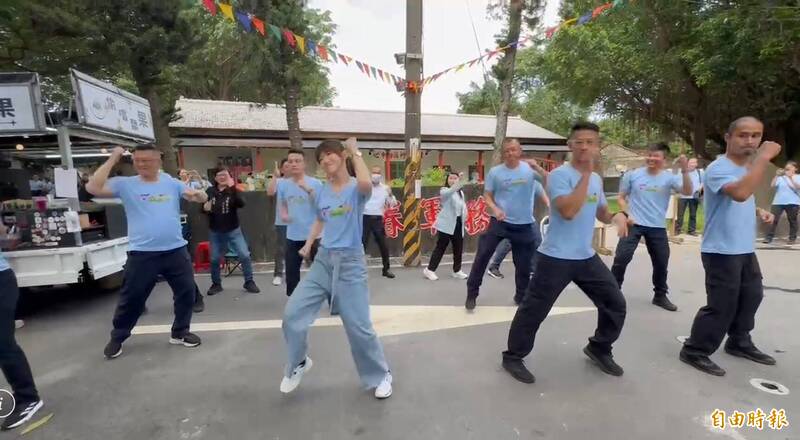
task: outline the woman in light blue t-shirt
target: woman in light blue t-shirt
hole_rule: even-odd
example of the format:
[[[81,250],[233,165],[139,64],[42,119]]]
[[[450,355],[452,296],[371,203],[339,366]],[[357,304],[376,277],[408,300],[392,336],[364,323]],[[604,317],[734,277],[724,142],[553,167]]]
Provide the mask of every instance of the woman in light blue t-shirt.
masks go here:
[[[307,338],[308,330],[316,318],[323,302],[328,300],[332,311],[340,315],[351,347],[351,352],[363,385],[374,390],[375,397],[379,399],[388,398],[392,392],[392,378],[381,346],[370,319],[366,264],[362,242],[362,227],[364,207],[372,192],[371,176],[353,137],[343,144],[338,141],[324,141],[316,148],[316,159],[327,177],[326,182],[315,198],[317,218],[300,253],[303,257],[308,256],[314,240],[322,234],[319,251],[308,273],[296,287],[286,306],[282,325],[289,358],[280,388],[282,393],[290,393],[298,386],[303,375],[313,364],[308,356]],[[348,164],[352,160],[355,178],[348,173]]]
[[[772,186],[776,190],[772,204],[771,211],[774,217],[771,227],[764,240],[765,243],[771,243],[774,237],[777,226],[783,213],[785,211],[789,225],[789,231],[788,244],[794,244],[797,237],[798,227],[797,220],[800,209],[800,176],[797,175],[798,166],[795,161],[789,161],[783,169],[779,169],[772,181]]]

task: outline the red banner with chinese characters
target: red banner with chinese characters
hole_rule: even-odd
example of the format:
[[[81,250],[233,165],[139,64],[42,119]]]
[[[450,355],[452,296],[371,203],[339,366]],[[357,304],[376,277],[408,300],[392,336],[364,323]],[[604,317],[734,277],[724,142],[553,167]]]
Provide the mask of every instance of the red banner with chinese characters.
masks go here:
[[[400,209],[400,203],[394,205],[396,206],[388,208],[384,211],[383,222],[386,236],[393,239],[398,237],[400,232],[404,230],[404,226],[403,222],[402,213]]]
[[[477,235],[487,230],[490,222],[490,217],[487,211],[487,206],[483,196],[479,196],[477,199],[467,201],[467,219],[464,226],[468,235]],[[420,199],[420,208],[422,215],[420,226],[421,230],[429,230],[432,236],[437,232],[434,226],[438,215],[441,209],[441,201],[440,197]],[[384,227],[387,236],[391,238],[397,238],[400,232],[404,230],[402,214],[399,203],[397,206],[388,209],[384,211]]]

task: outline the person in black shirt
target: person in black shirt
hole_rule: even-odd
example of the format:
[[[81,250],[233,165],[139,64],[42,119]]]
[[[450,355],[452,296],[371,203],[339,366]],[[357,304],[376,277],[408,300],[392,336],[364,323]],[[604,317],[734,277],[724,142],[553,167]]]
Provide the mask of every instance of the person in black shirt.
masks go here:
[[[241,265],[245,280],[244,289],[251,293],[261,293],[259,289],[253,280],[252,264],[249,250],[239,224],[237,210],[244,207],[244,203],[235,187],[235,182],[227,169],[223,167],[218,169],[215,175],[216,186],[207,189],[208,199],[203,208],[208,213],[210,225],[211,263],[211,272],[212,284],[207,293],[209,295],[214,295],[223,291],[220,274],[220,259],[227,253],[229,244],[232,244]]]

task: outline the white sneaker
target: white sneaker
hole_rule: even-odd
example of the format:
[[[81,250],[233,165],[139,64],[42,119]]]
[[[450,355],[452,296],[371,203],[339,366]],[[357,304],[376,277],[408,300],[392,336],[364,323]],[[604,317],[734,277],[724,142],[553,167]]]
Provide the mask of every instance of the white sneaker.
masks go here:
[[[308,357],[306,357],[304,364],[296,367],[293,371],[290,377],[284,377],[280,385],[280,391],[286,394],[290,393],[296,389],[299,385],[302,378],[303,374],[311,368],[313,364],[312,360]]]
[[[375,392],[375,397],[378,399],[386,399],[392,395],[392,377],[390,373],[387,373],[382,382],[376,387]]]
[[[438,277],[434,271],[429,270],[427,267],[423,269],[423,276],[429,280],[434,281],[438,280]]]
[[[282,278],[279,276],[277,276],[273,278],[272,283],[274,286],[278,286],[282,284]]]
[[[452,277],[456,279],[457,279],[461,280],[469,278],[467,277],[469,276],[462,271],[460,271],[452,273]]]

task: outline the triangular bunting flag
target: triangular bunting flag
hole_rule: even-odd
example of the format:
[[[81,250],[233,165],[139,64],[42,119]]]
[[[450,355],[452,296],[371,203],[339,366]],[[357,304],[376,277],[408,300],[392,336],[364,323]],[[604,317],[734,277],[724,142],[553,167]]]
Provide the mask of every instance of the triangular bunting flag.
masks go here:
[[[462,70],[466,65],[466,63],[464,63],[456,67],[456,72],[458,72]]]
[[[592,19],[592,14],[591,12],[581,16],[578,20],[577,26],[578,25],[582,25],[588,22]]]
[[[277,26],[270,24],[269,27],[270,31],[273,35],[276,38],[280,41],[282,38],[282,34],[281,29]]]
[[[604,12],[612,7],[612,3],[607,3],[605,4],[600,6],[594,9],[593,14],[592,12],[592,17],[595,18],[602,14]]]
[[[263,21],[255,17],[252,17],[251,20],[253,25],[262,36],[266,35],[265,34],[265,25]]]
[[[558,30],[558,26],[552,26],[554,27],[547,28],[545,32],[545,35],[547,39],[551,39],[556,31]]]
[[[246,13],[238,11],[236,11],[236,16],[239,22],[240,22],[247,32],[251,32],[252,28],[250,16]]]
[[[353,58],[349,56],[346,56],[345,54],[346,62],[346,63],[350,63],[353,62]]]
[[[311,56],[317,56],[317,48],[316,43],[312,40],[307,40],[306,45],[308,51]]]
[[[348,65],[349,62],[348,57],[342,54],[338,54],[339,57],[345,65]]]
[[[294,33],[294,37],[297,43],[297,46],[299,50],[302,54],[305,54],[306,49],[305,44],[305,38]]]
[[[578,20],[578,18],[572,18],[562,23],[561,27],[566,27],[570,26],[575,25]]]
[[[212,0],[203,0],[204,5],[206,9],[210,12],[212,16],[216,16],[217,12],[217,8],[216,3]]]
[[[469,62],[468,66],[471,67],[480,60],[480,58],[476,58]]]
[[[364,72],[364,67],[360,61],[356,60],[355,62],[360,71]]]
[[[318,44],[317,49],[318,54],[324,61],[329,61],[328,51],[326,47]],[[336,60],[335,53],[333,56],[334,60]]]
[[[376,78],[377,78],[376,68],[374,67],[370,67],[371,72],[373,77]]]
[[[282,32],[283,35],[290,47],[294,48],[297,44],[295,40],[294,35],[290,30],[284,28]]]
[[[491,52],[490,52],[487,57],[487,60],[489,60],[501,50],[495,50]]]
[[[232,21],[234,21],[233,10],[232,6],[230,4],[220,3],[219,6],[220,11],[221,11],[224,16]]]
[[[381,69],[377,69],[378,77],[380,77],[381,80],[383,80],[385,79],[383,73],[384,73]]]

